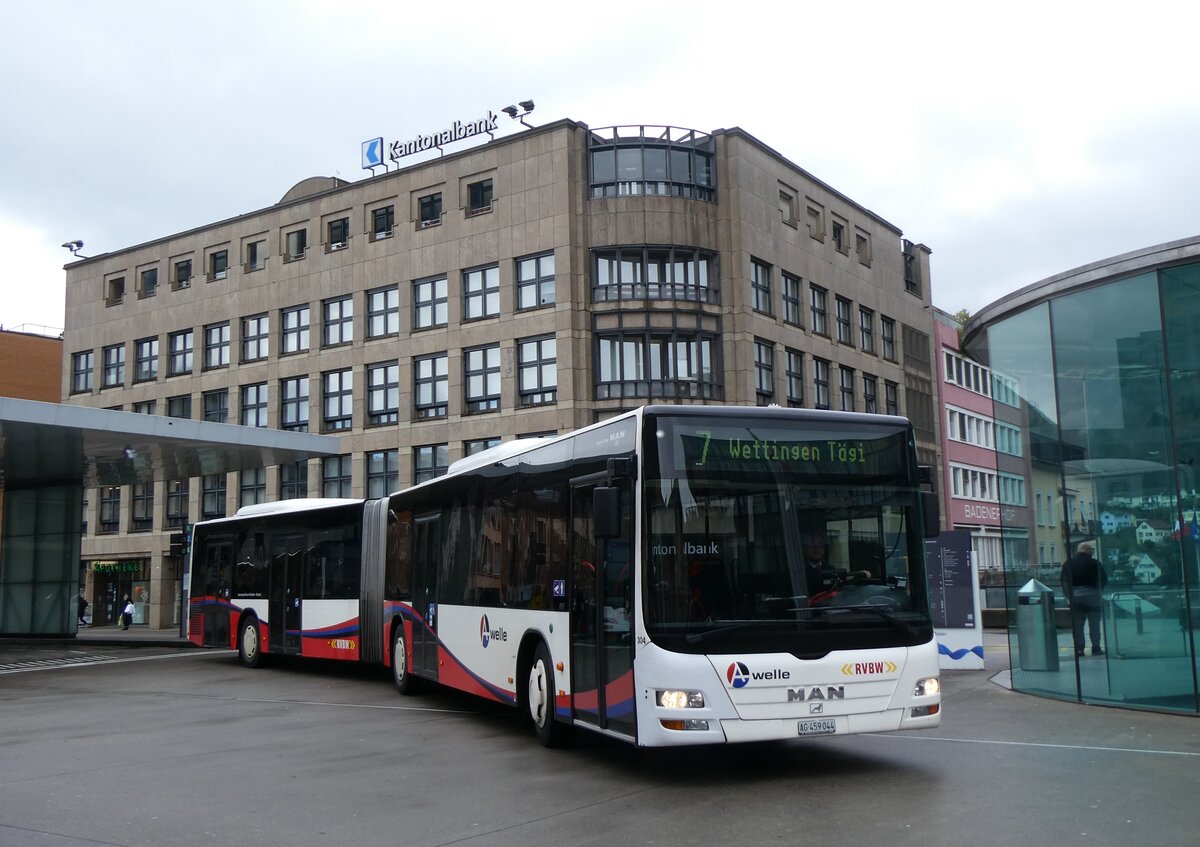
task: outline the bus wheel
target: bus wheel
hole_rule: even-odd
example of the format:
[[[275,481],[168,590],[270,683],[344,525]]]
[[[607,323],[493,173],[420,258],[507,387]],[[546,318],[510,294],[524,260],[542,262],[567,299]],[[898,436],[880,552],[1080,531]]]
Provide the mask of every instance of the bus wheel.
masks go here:
[[[400,694],[405,695],[413,694],[415,690],[415,681],[407,669],[407,648],[403,624],[399,624],[395,627],[391,649],[393,677],[396,687]]]
[[[539,741],[546,747],[559,746],[565,739],[567,728],[555,720],[555,689],[554,671],[547,648],[544,643],[539,643],[529,669],[526,699],[530,716]]]
[[[239,659],[246,668],[255,668],[259,666],[261,659],[261,644],[257,618],[251,615],[243,619],[238,641],[239,649]]]

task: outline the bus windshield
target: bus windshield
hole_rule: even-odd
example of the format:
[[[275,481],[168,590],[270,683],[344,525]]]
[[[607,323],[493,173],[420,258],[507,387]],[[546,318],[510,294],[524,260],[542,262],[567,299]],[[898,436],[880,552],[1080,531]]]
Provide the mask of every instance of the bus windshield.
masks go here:
[[[720,418],[662,417],[647,423],[644,490],[646,531],[643,595],[647,634],[664,648],[707,653],[741,650],[783,650],[807,657],[823,655],[833,649],[923,644],[932,637],[924,572],[922,526],[911,434],[902,424],[764,418],[748,424]]]

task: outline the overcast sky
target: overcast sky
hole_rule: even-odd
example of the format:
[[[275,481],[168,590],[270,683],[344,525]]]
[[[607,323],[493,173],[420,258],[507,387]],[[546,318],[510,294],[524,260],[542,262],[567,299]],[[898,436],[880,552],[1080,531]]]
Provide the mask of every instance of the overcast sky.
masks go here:
[[[360,142],[372,137],[407,139],[530,97],[537,104],[532,123],[571,118],[591,125],[666,124],[706,130],[738,126],[932,249],[933,303],[946,311],[975,310],[1025,285],[1094,260],[1200,233],[1200,71],[1196,48],[1200,8],[1181,3],[1035,3],[637,2],[265,2],[72,2],[0,0],[4,37],[0,65],[0,326],[63,326],[65,240],[82,239],[85,256],[108,252],[271,205],[300,179],[318,174],[361,180]],[[520,127],[502,116],[505,134]]]

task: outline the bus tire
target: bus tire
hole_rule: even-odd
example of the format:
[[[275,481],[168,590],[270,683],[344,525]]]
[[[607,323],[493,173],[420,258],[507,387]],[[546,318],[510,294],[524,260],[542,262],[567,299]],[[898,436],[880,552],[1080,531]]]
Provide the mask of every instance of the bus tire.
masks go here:
[[[392,640],[391,661],[394,683],[399,693],[403,695],[415,694],[416,682],[407,668],[407,660],[408,652],[403,623],[399,623],[394,627]]]
[[[238,647],[239,659],[242,665],[248,668],[258,668],[262,660],[262,647],[259,627],[257,618],[251,614],[242,617],[239,628]]]
[[[555,695],[556,691],[553,665],[547,648],[544,642],[539,642],[528,670],[525,700],[529,715],[539,741],[548,748],[559,746],[566,740],[567,727],[555,720]]]

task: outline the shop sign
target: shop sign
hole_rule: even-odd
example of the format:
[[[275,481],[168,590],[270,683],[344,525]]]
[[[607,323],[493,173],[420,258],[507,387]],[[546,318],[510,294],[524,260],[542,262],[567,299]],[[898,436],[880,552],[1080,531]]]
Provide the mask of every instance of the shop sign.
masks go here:
[[[141,569],[141,563],[134,561],[96,561],[92,563],[92,572],[96,574],[135,573],[140,573]]]

